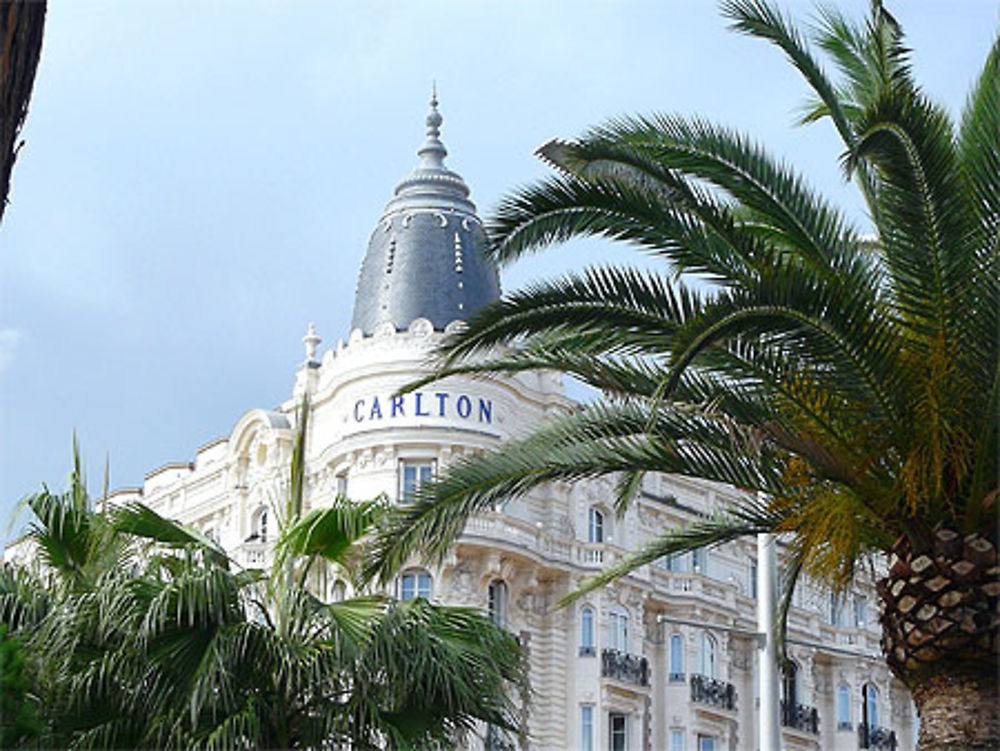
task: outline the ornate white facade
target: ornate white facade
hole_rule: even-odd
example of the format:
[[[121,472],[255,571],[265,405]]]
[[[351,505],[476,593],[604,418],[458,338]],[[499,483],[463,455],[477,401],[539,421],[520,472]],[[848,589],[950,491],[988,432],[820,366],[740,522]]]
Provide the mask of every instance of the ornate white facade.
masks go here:
[[[648,566],[572,607],[557,609],[553,605],[587,576],[659,532],[742,498],[737,489],[674,476],[649,476],[637,503],[620,519],[611,509],[612,483],[607,480],[551,485],[471,521],[443,566],[430,570],[415,561],[399,575],[396,594],[488,609],[520,638],[528,653],[533,694],[525,718],[529,749],[541,751],[732,751],[757,749],[755,697],[755,548],[751,540]],[[111,503],[139,500],[165,515],[196,526],[216,538],[244,566],[266,565],[276,533],[273,508],[285,495],[296,411],[307,392],[311,403],[307,449],[306,507],[322,507],[339,491],[361,500],[384,494],[397,501],[409,487],[462,455],[490,449],[572,406],[556,373],[541,372],[491,379],[452,378],[396,399],[394,391],[423,373],[426,354],[443,335],[427,317],[419,317],[402,327],[386,320],[366,336],[360,328],[317,358],[318,338],[312,328],[305,338],[306,354],[288,399],[274,411],[248,411],[227,436],[198,449],[191,463],[169,464],[146,475],[142,488],[117,490]],[[892,731],[896,749],[913,749],[915,736],[910,698],[879,658],[856,656],[879,654],[874,590],[861,585],[843,602],[833,604],[827,591],[804,587],[790,613],[791,654],[797,665],[796,678],[784,687],[791,708],[784,718],[784,748],[840,751],[891,747],[888,734],[858,732],[862,724]],[[416,200],[382,217],[375,232],[400,233],[412,216],[431,212],[445,234],[471,216],[435,205],[432,194],[424,206]],[[327,596],[339,597],[342,585],[330,575]]]

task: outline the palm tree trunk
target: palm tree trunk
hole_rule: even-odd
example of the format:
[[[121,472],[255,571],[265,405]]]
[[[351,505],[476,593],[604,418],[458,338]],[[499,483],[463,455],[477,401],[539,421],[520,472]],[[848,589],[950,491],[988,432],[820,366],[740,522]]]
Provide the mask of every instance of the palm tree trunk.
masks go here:
[[[41,50],[46,9],[46,0],[0,0],[0,222],[2,220],[7,201],[11,174],[19,147],[17,139],[27,111]]]
[[[919,545],[907,538],[902,536],[893,547],[888,576],[877,584],[882,603],[883,649],[891,669],[909,688],[921,716],[919,751],[1000,748],[1000,703],[998,693],[998,672],[1000,653],[1000,574],[996,542],[989,533],[964,533],[940,524]]]
[[[1000,749],[1000,704],[996,676],[966,676],[944,673],[926,678],[911,689],[921,719],[918,748],[922,751],[982,751]]]

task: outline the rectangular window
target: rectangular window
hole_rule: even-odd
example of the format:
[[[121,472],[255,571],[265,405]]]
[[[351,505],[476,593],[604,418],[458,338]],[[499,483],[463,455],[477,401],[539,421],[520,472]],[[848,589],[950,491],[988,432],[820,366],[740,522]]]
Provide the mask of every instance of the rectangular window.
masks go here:
[[[585,606],[581,611],[581,630],[580,647],[579,652],[581,656],[594,656],[596,653],[594,638],[594,610],[589,606]]]
[[[604,517],[603,513],[597,509],[591,508],[588,513],[588,541],[591,543],[600,543],[604,541],[604,524],[603,526]]]
[[[347,496],[348,492],[348,479],[347,472],[345,471],[336,475],[336,492],[338,496]]]
[[[595,708],[591,705],[581,705],[581,751],[594,751],[593,743],[594,739],[593,718]]]
[[[610,751],[627,751],[627,719],[625,715],[620,713],[611,713],[609,725],[610,727]]]
[[[686,556],[683,554],[677,553],[679,554],[672,554],[659,559],[662,563],[662,567],[671,572],[685,572],[687,568],[685,564],[686,560]]]
[[[692,551],[692,567],[695,572],[707,575],[708,574],[707,565],[707,552],[701,548],[697,548]]]
[[[758,587],[757,580],[757,563],[750,563],[749,580],[750,595],[754,598],[758,597],[757,592]]]
[[[685,751],[685,737],[683,729],[672,729],[670,732],[670,751]]]
[[[700,735],[698,737],[698,751],[716,751],[715,736]]]
[[[861,594],[854,597],[854,624],[856,628],[865,628],[867,625],[867,598]]]
[[[849,686],[841,684],[838,688],[837,693],[837,718],[838,730],[851,730],[852,728],[850,703],[851,697]]]
[[[829,621],[832,626],[838,627],[843,625],[841,616],[842,604],[841,600],[835,592],[831,592],[830,597],[829,606],[830,610],[829,615]]]
[[[608,643],[610,648],[622,652],[627,652],[628,640],[628,615],[624,613],[611,612],[609,616],[609,636]]]
[[[406,601],[419,597],[429,600],[432,592],[431,579],[429,574],[422,572],[414,572],[403,574],[399,580],[399,599]]]
[[[669,680],[672,682],[680,682],[684,680],[683,654],[683,637],[679,634],[673,634],[670,638],[670,661]]]
[[[419,488],[433,479],[434,475],[434,462],[402,461],[400,465],[400,484],[399,497],[404,502],[412,502]]]

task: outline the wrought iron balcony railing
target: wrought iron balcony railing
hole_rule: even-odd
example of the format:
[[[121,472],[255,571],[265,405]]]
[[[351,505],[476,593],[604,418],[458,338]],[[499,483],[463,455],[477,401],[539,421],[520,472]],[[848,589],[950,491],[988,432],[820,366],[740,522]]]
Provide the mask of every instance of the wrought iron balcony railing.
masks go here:
[[[871,726],[866,723],[858,724],[859,744],[859,749],[872,749],[876,751],[894,751],[897,747],[897,740],[894,732],[886,728],[877,726]]]
[[[602,676],[612,678],[640,686],[649,686],[649,661],[644,657],[630,654],[613,649],[602,649]]]
[[[809,706],[781,701],[781,717],[782,725],[796,730],[819,735],[819,720],[817,708]]]
[[[692,701],[717,707],[728,710],[735,710],[736,698],[735,687],[729,683],[698,674],[692,674],[691,679],[691,697]]]

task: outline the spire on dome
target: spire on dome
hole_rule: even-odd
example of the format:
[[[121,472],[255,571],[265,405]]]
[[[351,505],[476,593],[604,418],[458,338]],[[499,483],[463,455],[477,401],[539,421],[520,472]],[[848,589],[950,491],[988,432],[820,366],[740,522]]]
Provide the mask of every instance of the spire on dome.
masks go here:
[[[440,127],[444,120],[438,109],[438,101],[436,91],[436,81],[432,85],[432,91],[426,123],[427,128],[425,141],[417,153],[422,158],[421,169],[444,169],[443,161],[448,152],[439,138],[440,134]]]
[[[418,318],[429,319],[435,330],[442,331],[453,321],[468,318],[485,305],[499,299],[499,277],[495,266],[484,252],[488,241],[464,180],[442,163],[447,152],[439,137],[442,121],[435,86],[432,90],[426,122],[426,139],[418,152],[419,166],[398,182],[371,238],[360,270],[351,327],[370,337],[382,324],[391,323],[397,331],[405,330]]]

